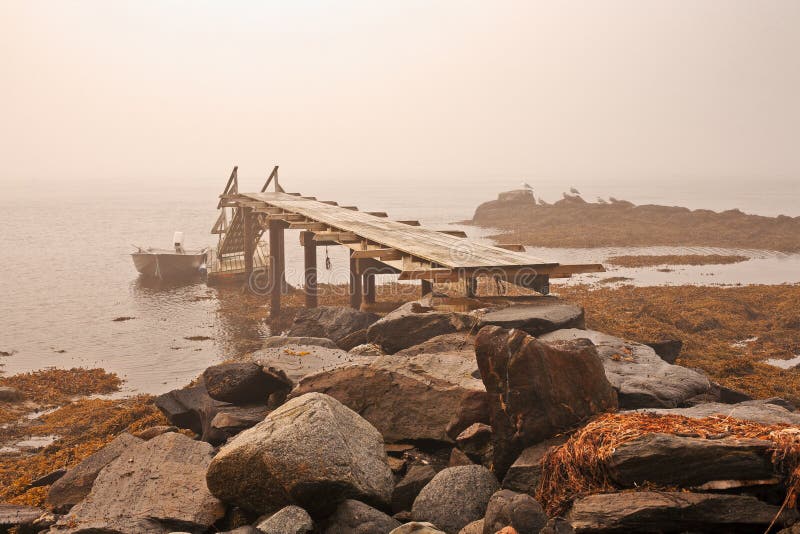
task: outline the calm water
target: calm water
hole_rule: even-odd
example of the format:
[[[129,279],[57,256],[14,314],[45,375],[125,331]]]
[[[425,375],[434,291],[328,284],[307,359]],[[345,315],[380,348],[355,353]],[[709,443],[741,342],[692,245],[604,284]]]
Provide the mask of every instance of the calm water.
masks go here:
[[[0,224],[4,257],[0,286],[0,351],[16,351],[11,357],[0,357],[6,374],[50,366],[99,366],[118,373],[126,380],[125,391],[159,393],[185,384],[210,364],[252,347],[259,338],[269,335],[268,327],[243,318],[237,291],[210,288],[201,283],[178,285],[159,285],[140,280],[130,260],[131,244],[169,246],[173,230],[185,231],[187,249],[210,245],[216,240],[208,232],[216,217],[216,197],[225,180],[192,181],[183,186],[120,184],[78,191],[65,187],[26,186],[14,188],[0,200]],[[332,182],[311,186],[282,178],[284,187],[369,210],[381,210],[398,219],[420,219],[424,224],[444,228],[449,222],[470,218],[476,205],[520,184],[518,180],[467,180],[454,187],[421,181],[362,184],[345,187]],[[720,192],[650,186],[645,193],[630,185],[582,191],[587,199],[610,194],[639,203],[657,203],[716,209],[740,208],[752,213],[799,215],[800,194],[767,189],[755,194],[747,187]],[[585,280],[594,281],[605,276],[632,276],[640,283],[775,283],[800,281],[799,256],[754,252],[756,259],[738,265],[680,268],[670,273],[624,269],[603,275],[588,275]],[[609,255],[637,252],[620,248],[588,251],[530,249],[533,255],[567,261],[601,261]],[[332,247],[329,252],[336,270],[320,274],[321,281],[341,282],[346,271],[346,254]],[[302,254],[295,231],[287,234],[287,260],[289,268],[301,266]],[[544,182],[537,191],[551,202],[572,184]],[[260,184],[259,179],[241,179],[242,190],[256,190]],[[194,335],[210,338],[199,342],[185,339]],[[466,228],[472,236],[485,235],[478,229]],[[686,249],[659,249],[656,253],[670,253]],[[134,319],[115,323],[114,318],[127,316]],[[290,282],[297,282],[300,276],[290,273]]]

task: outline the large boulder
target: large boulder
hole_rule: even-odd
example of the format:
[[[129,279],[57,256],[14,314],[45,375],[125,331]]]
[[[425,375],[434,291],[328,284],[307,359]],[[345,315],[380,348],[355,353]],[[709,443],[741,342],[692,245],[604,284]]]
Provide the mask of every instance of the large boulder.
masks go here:
[[[338,344],[341,340],[358,331],[366,329],[380,318],[375,314],[361,311],[348,307],[324,306],[315,308],[304,308],[298,312],[290,329],[289,336],[327,338]]]
[[[413,346],[440,335],[461,331],[470,331],[475,325],[477,320],[473,315],[455,312],[438,311],[419,302],[414,301],[405,304],[388,314],[370,326],[367,332],[367,341],[378,345],[388,354],[392,354],[406,348]]]
[[[565,329],[545,334],[538,339],[545,343],[556,343],[570,340],[587,339],[595,345],[604,367],[607,378],[618,392],[620,408],[628,409],[645,408],[674,408],[693,397],[708,392],[711,388],[711,384],[705,376],[695,371],[665,362],[651,347],[628,341],[606,334],[590,330]]]
[[[653,433],[622,444],[615,449],[608,460],[608,467],[611,478],[622,487],[635,487],[650,483],[663,487],[680,487],[685,488],[706,486],[710,489],[718,489],[713,486],[724,482],[727,487],[734,480],[737,486],[760,484],[775,476],[771,456],[774,447],[771,441],[755,439],[738,439],[734,438],[708,439]]]
[[[591,495],[577,500],[566,517],[577,533],[615,532],[668,533],[697,532],[762,532],[778,514],[780,507],[767,504],[751,496],[703,493],[643,491]],[[780,527],[795,516],[795,511],[779,516],[776,524]]]
[[[299,345],[306,346],[316,346],[333,349],[339,348],[333,340],[321,337],[315,337],[277,336],[271,336],[264,340],[261,348],[277,348],[289,346],[295,346]]]
[[[210,422],[215,436],[225,436],[225,440],[261,422],[270,411],[267,406],[259,405],[253,406],[233,406],[219,411]]]
[[[702,404],[686,408],[664,409],[646,410],[647,412],[661,414],[670,414],[696,418],[701,418],[719,415],[766,424],[783,424],[800,425],[800,413],[791,412],[784,407],[761,400],[747,401],[735,404],[711,403]]]
[[[617,408],[616,393],[607,379],[595,348],[588,342],[561,343],[557,346],[543,343],[519,330],[507,330],[494,326],[486,326],[479,332],[476,342],[477,361],[490,401],[494,467],[499,476],[503,476],[524,448],[572,428],[590,416]]]
[[[221,499],[257,513],[268,513],[290,504],[297,504],[317,516],[329,514],[343,500],[351,498],[382,506],[388,506],[393,488],[393,480],[380,433],[364,419],[332,397],[317,393],[310,393],[292,399],[268,415],[263,422],[239,434],[222,447],[208,469],[207,482],[212,493]]]
[[[393,530],[401,525],[399,521],[372,507],[359,501],[348,499],[339,504],[335,512],[329,519],[323,534],[388,534]]]
[[[213,448],[207,443],[193,440],[180,433],[167,433],[132,447],[102,470],[98,475],[88,496],[59,521],[54,528],[55,532],[113,532],[123,534],[162,534],[174,531],[179,525],[182,530],[205,531],[225,514],[225,506],[209,492],[205,483],[205,473],[213,454]]]
[[[289,505],[272,514],[268,517],[261,519],[257,522],[255,527],[258,532],[265,534],[305,534],[313,532],[314,528],[314,522],[307,512],[301,507],[294,505]]]
[[[218,412],[222,409],[231,408],[232,404],[210,398],[204,382],[202,378],[195,385],[181,389],[174,390],[156,397],[154,403],[166,417],[172,425],[189,430],[200,436],[202,440],[214,443],[224,442],[225,436],[219,434],[212,429],[211,423]]]
[[[96,479],[101,470],[124,453],[128,453],[134,447],[144,441],[127,433],[123,433],[118,436],[107,445],[101,449],[87,457],[78,464],[70,469],[59,479],[53,483],[49,490],[46,500],[47,506],[58,513],[64,513],[84,499],[89,494]]]
[[[548,518],[540,504],[532,496],[522,493],[518,493],[508,490],[501,490],[492,495],[487,506],[484,519],[483,534],[493,534],[510,525],[519,534],[538,534],[547,522]]]
[[[262,367],[252,362],[233,362],[211,366],[204,371],[203,378],[208,393],[211,398],[221,401],[240,405],[256,403],[266,404],[269,396],[276,391],[291,389],[293,384],[284,376],[277,374],[262,371]]]
[[[542,461],[551,448],[562,445],[567,439],[564,435],[555,437],[525,448],[520,455],[509,468],[502,481],[502,488],[531,495],[535,495],[542,476]]]
[[[543,296],[536,299],[529,303],[513,305],[488,312],[481,317],[480,326],[493,325],[508,329],[516,328],[524,331],[533,336],[537,336],[560,329],[573,328],[581,329],[585,328],[584,310],[578,306],[564,301],[555,297]]]
[[[275,372],[282,371],[291,382],[296,384],[306,376],[320,372],[358,364],[371,362],[374,358],[349,353],[338,348],[334,349],[311,345],[288,345],[283,347],[267,348],[246,355],[247,360],[254,362],[266,369],[271,369]]]
[[[414,502],[412,509],[412,516],[415,521],[430,522],[449,534],[456,534],[466,525],[483,517],[490,498],[500,488],[497,480],[492,472],[482,466],[473,465],[447,468],[439,472],[423,489]]]
[[[447,352],[412,356],[385,355],[372,359],[368,364],[345,367],[308,376],[299,383],[292,395],[300,395],[314,391],[330,395],[358,413],[377,428],[387,442],[410,440],[433,440],[450,442],[453,438],[447,434],[448,429],[459,432],[476,421],[488,422],[488,415],[485,390],[480,380],[473,377],[476,367],[474,356]]]

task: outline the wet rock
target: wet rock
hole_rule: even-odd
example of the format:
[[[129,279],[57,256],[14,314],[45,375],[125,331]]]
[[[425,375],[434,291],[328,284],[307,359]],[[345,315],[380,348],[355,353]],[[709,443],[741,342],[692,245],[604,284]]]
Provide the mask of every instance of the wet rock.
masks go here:
[[[440,335],[461,331],[469,331],[476,324],[476,318],[468,314],[452,312],[441,312],[417,302],[410,302],[401,306],[374,323],[368,328],[367,337],[368,342],[379,345],[387,354],[392,354],[406,348],[413,346]]]
[[[519,330],[507,330],[494,326],[486,326],[479,332],[476,342],[477,362],[490,399],[494,471],[502,477],[525,447],[540,442],[575,426],[594,414],[617,409],[617,400],[615,392],[608,380],[595,348],[589,343],[580,341],[571,343],[545,344]]]
[[[679,356],[683,345],[682,340],[672,339],[666,339],[654,342],[646,343],[646,345],[652,348],[661,359],[670,364],[674,364]]]
[[[456,533],[469,523],[482,518],[492,494],[500,487],[494,475],[483,466],[474,465],[448,468],[441,471],[426,485],[417,497],[412,508],[412,516],[417,521],[427,521],[449,533]]]
[[[540,534],[574,534],[574,530],[571,524],[567,521],[561,518],[554,518],[549,520],[545,526],[540,532]]]
[[[349,351],[355,347],[361,345],[368,343],[367,338],[367,329],[365,328],[354,332],[344,337],[338,341],[338,346],[344,350]]]
[[[468,524],[459,531],[458,534],[483,534],[484,530],[484,519],[480,519],[472,522]]]
[[[232,530],[221,532],[218,534],[262,534],[262,532],[250,525],[238,527]]]
[[[520,534],[538,534],[547,522],[548,518],[541,506],[534,498],[529,495],[508,490],[500,490],[493,494],[487,506],[485,514],[483,534],[493,534],[507,526],[511,526]]]
[[[542,460],[551,448],[562,444],[568,439],[564,436],[558,436],[526,448],[514,462],[508,470],[502,482],[503,488],[527,494],[533,496],[539,485],[542,473]]]
[[[702,486],[709,483],[734,479],[744,485],[773,478],[775,474],[771,460],[772,442],[766,440],[725,438],[713,440],[655,433],[646,435],[618,446],[608,461],[611,478],[623,487],[640,486],[648,482],[664,487],[679,487],[686,488]]]
[[[448,467],[452,467],[468,465],[474,465],[474,463],[464,452],[457,448],[453,448],[450,455],[448,463]]]
[[[131,447],[98,474],[88,496],[59,521],[54,528],[56,532],[118,532],[124,534],[160,534],[173,531],[175,526],[192,531],[205,531],[225,514],[225,506],[209,493],[205,484],[205,473],[213,455],[213,448],[207,443],[193,440],[179,433],[167,433]]]
[[[225,436],[217,435],[211,427],[212,420],[222,408],[231,408],[231,404],[216,400],[209,396],[202,378],[195,386],[174,390],[156,397],[154,403],[165,416],[171,424],[180,428],[188,429],[197,434],[205,441],[212,441],[218,443],[225,440]]]
[[[585,329],[584,312],[582,308],[554,297],[540,297],[530,303],[513,305],[508,307],[488,312],[481,317],[480,327],[493,325],[508,329],[516,328],[524,331],[533,336],[537,336],[560,329],[570,328]]]
[[[405,475],[396,485],[392,494],[391,505],[392,511],[396,513],[405,510],[411,510],[414,501],[424,486],[428,484],[436,475],[436,471],[429,465],[414,464],[410,466]]]
[[[707,392],[711,387],[709,380],[698,372],[665,362],[650,347],[591,330],[565,329],[543,335],[539,339],[546,344],[569,340],[588,339],[595,345],[604,367],[606,376],[613,386],[618,391],[620,408],[628,409],[645,408],[672,408],[678,406],[690,398]]]
[[[577,533],[602,532],[641,532],[664,533],[693,532],[762,532],[778,513],[779,508],[765,503],[751,496],[702,493],[642,491],[593,495],[579,499],[574,504],[566,518]],[[782,527],[796,511],[779,517],[777,524]]]
[[[755,401],[748,401],[736,404],[709,403],[686,408],[643,410],[650,413],[682,415],[687,417],[700,418],[719,415],[766,424],[785,424],[800,425],[800,414],[791,412],[780,406],[757,400]]]
[[[422,342],[394,353],[398,356],[413,356],[421,354],[448,353],[458,353],[467,358],[474,358],[474,336],[470,336],[467,332],[458,332],[454,333],[439,335]]]
[[[151,427],[139,432],[133,435],[138,438],[146,441],[165,433],[172,432],[176,432],[179,430],[177,426],[159,425],[157,426]]]
[[[28,488],[47,486],[52,484],[61,478],[66,474],[67,470],[65,469],[58,469],[50,472],[32,481],[28,486]]]
[[[118,436],[107,445],[83,460],[78,464],[70,469],[51,486],[46,497],[46,503],[48,507],[57,512],[64,513],[81,501],[89,494],[96,479],[101,470],[119,457],[122,453],[128,453],[137,445],[144,441],[127,433],[123,433]]]
[[[252,427],[264,420],[270,410],[267,406],[258,405],[254,406],[233,406],[217,413],[211,423],[211,427],[216,431],[225,435],[227,439],[237,434],[242,431]]]
[[[384,513],[356,500],[344,500],[337,508],[334,514],[329,518],[327,527],[324,531],[325,534],[387,534],[401,525],[400,522]]]
[[[366,329],[379,318],[376,314],[364,312],[347,307],[323,306],[322,307],[301,309],[297,314],[289,332],[289,336],[321,337],[333,340],[337,345],[345,338],[355,332]],[[357,343],[347,348],[353,348]]]
[[[426,522],[409,522],[391,531],[390,534],[447,534],[442,531],[437,529],[433,524]]]
[[[33,524],[39,517],[47,512],[40,508],[29,506],[0,503],[0,528],[3,531],[11,527],[22,527]]]
[[[8,386],[0,386],[0,402],[17,402],[23,400],[24,396],[23,396],[22,392],[15,388]]]
[[[306,376],[320,372],[358,364],[371,362],[373,358],[349,353],[340,349],[333,349],[322,347],[306,345],[292,346],[264,349],[249,354],[245,357],[265,368],[283,371],[291,382],[296,384]]]
[[[333,340],[322,337],[317,337],[277,336],[271,336],[266,339],[261,347],[266,348],[279,348],[287,346],[295,346],[299,345],[304,346],[316,346],[333,349],[339,348]]]
[[[460,449],[472,459],[480,463],[486,456],[491,454],[490,446],[491,448],[492,428],[484,423],[475,423],[457,435],[456,442]]]
[[[246,404],[257,403],[266,404],[269,394],[276,389],[267,374],[263,373],[261,367],[251,362],[237,362],[235,363],[225,363],[209,367],[203,373],[206,388],[210,397],[216,400],[236,404]],[[281,384],[279,388],[291,387],[291,385]],[[270,390],[270,384],[274,389]]]
[[[264,519],[257,522],[256,527],[257,532],[265,534],[305,534],[314,531],[314,522],[308,513],[301,507],[294,505],[290,505],[284,507],[275,513]]]
[[[313,515],[324,515],[333,511],[340,501],[351,498],[382,506],[389,504],[393,487],[393,477],[388,465],[382,437],[376,429],[357,414],[329,396],[317,393],[310,393],[292,399],[268,415],[263,422],[239,434],[222,447],[208,469],[207,482],[213,494],[226,501],[258,513],[267,513],[289,504],[301,505]]]
[[[464,429],[479,418],[488,423],[485,392],[482,382],[470,376],[476,366],[474,358],[450,353],[438,353],[404,357],[389,355],[372,359],[369,364],[345,367],[308,376],[299,383],[293,395],[300,395],[314,391],[330,395],[358,413],[377,428],[387,442],[414,440],[433,440],[451,442],[452,438],[447,433],[448,427]]]

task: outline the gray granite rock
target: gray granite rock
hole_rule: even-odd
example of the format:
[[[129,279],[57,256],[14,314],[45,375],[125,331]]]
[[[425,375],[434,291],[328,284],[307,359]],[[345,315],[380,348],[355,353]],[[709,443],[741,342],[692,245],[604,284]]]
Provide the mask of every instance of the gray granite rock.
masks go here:
[[[256,523],[255,528],[258,532],[265,534],[306,534],[314,531],[314,522],[308,513],[301,507],[294,505],[289,505],[263,519],[260,518]]]
[[[368,505],[356,500],[344,500],[337,508],[335,512],[329,519],[323,534],[387,534],[401,525],[399,521]]]
[[[543,296],[528,303],[513,305],[486,313],[481,318],[479,327],[493,325],[508,329],[514,328],[522,330],[533,336],[537,336],[560,329],[572,328],[585,329],[584,312],[582,308],[557,298]]]

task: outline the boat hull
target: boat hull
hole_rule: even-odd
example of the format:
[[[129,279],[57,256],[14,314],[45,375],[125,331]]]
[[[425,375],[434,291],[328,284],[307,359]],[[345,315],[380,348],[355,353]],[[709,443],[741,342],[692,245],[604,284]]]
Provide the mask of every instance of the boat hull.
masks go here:
[[[134,265],[138,272],[145,276],[161,279],[174,279],[187,278],[198,274],[202,265],[206,262],[206,251],[195,253],[188,253],[184,254],[170,253],[139,252],[131,254]]]

